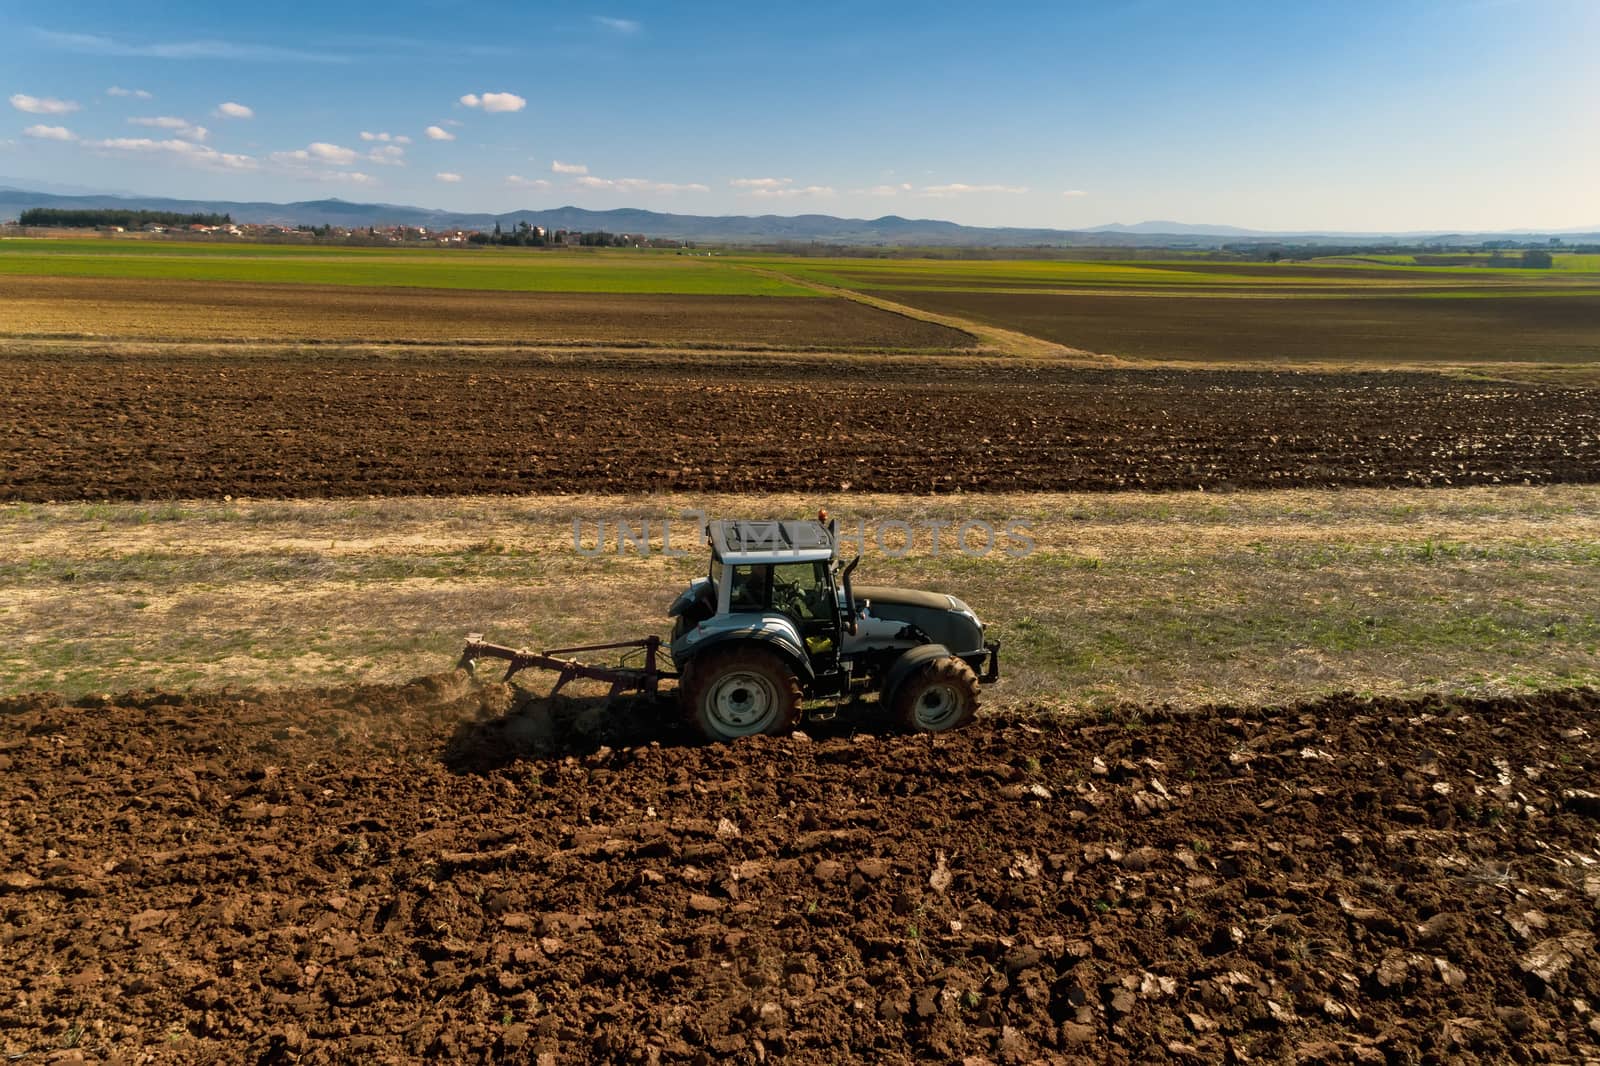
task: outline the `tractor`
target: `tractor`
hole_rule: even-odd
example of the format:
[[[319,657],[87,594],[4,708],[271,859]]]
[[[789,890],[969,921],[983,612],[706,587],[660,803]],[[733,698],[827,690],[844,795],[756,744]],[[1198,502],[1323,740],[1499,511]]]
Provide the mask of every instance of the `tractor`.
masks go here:
[[[666,649],[675,670],[661,668],[662,638],[654,636],[633,641],[532,653],[483,642],[478,635],[470,636],[461,663],[470,668],[479,656],[508,661],[507,679],[528,666],[560,672],[552,696],[574,677],[610,681],[613,694],[636,689],[655,695],[661,678],[676,678],[679,704],[687,722],[709,741],[725,742],[750,735],[787,733],[802,723],[805,701],[832,699],[844,702],[875,692],[895,724],[908,731],[933,733],[956,729],[973,720],[981,687],[999,679],[999,642],[985,640],[985,625],[961,599],[941,593],[851,584],[860,554],[845,563],[840,559],[837,523],[818,521],[717,520],[708,524],[709,570],[675,597],[667,612],[674,625]],[[644,654],[643,666],[596,666],[568,656],[617,648]]]

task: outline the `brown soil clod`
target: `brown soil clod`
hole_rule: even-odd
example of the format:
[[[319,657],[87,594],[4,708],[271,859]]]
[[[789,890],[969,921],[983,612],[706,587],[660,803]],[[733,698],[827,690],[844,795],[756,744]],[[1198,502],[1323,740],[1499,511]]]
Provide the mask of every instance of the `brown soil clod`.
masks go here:
[[[1,778],[0,1052],[15,1058],[70,1048],[93,1060],[690,1061],[767,1058],[980,1061],[1418,1061],[1447,1054],[1482,1060],[1573,1061],[1592,1051],[1595,1025],[1587,994],[1600,980],[1587,882],[1595,824],[1562,797],[1596,779],[1600,747],[1582,728],[1600,711],[1600,692],[1578,691],[1504,699],[1329,699],[1284,709],[1146,709],[1126,728],[998,713],[938,744],[834,721],[788,736],[701,747],[651,705],[625,700],[596,736],[563,726],[586,708],[575,699],[534,745],[459,685],[426,683],[346,689],[121,696],[72,706],[50,696],[0,699],[12,766]],[[997,795],[1023,768],[1051,794],[1018,802]],[[1396,797],[1417,795],[1423,821],[1395,817]]]

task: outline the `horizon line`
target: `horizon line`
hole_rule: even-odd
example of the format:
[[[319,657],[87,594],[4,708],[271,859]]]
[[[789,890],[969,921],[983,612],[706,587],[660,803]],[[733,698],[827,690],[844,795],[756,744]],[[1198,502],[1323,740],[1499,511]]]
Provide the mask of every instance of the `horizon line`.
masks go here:
[[[877,222],[888,220],[936,223],[965,229],[995,231],[1038,231],[1067,234],[1130,231],[1154,225],[1170,225],[1188,229],[1235,230],[1239,233],[1184,233],[1180,230],[1151,230],[1130,236],[1203,236],[1221,238],[1232,236],[1292,237],[1299,236],[1340,237],[1415,237],[1525,235],[1561,236],[1579,234],[1600,234],[1600,224],[1562,227],[1558,229],[1505,227],[1493,229],[1437,228],[1410,230],[1385,229],[1363,230],[1302,228],[1292,229],[1260,229],[1228,223],[1190,223],[1169,219],[1148,219],[1135,223],[1112,222],[1072,228],[1044,225],[977,225],[929,216],[917,217],[890,213],[870,218],[813,212],[790,215],[776,214],[711,214],[667,211],[639,207],[587,208],[572,204],[543,208],[518,208],[504,211],[484,210],[458,210],[379,201],[347,200],[337,195],[314,200],[281,201],[206,199],[158,194],[111,192],[58,193],[4,183],[0,189],[65,199],[169,200],[177,202],[252,205],[286,208],[305,204],[336,203],[357,207],[390,208],[444,215],[480,215],[497,218],[509,215],[575,211],[597,214],[631,211],[676,217],[716,219],[797,219],[812,217],[847,222]]]

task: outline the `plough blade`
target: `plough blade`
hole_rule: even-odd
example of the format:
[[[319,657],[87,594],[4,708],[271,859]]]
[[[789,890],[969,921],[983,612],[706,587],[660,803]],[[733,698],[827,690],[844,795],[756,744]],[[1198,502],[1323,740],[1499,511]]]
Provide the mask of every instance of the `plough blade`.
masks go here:
[[[534,668],[554,671],[559,674],[548,698],[553,698],[571,681],[579,678],[608,682],[613,697],[625,691],[639,691],[655,697],[660,679],[677,677],[677,673],[661,669],[657,662],[662,639],[655,635],[638,640],[551,650],[535,653],[484,641],[481,633],[471,633],[468,637],[457,666],[476,678],[476,661],[481,658],[503,659],[508,665],[501,682],[508,682],[523,669]],[[643,650],[645,663],[640,667],[598,665],[583,662],[570,656],[581,653],[627,649]]]

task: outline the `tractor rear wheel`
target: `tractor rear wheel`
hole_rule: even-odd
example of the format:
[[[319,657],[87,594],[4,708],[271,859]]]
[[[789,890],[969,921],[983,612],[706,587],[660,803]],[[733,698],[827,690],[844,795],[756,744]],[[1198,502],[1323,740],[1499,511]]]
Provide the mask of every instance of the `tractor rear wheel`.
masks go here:
[[[780,656],[759,648],[734,648],[723,651],[710,651],[690,664],[679,695],[688,721],[707,739],[717,743],[759,734],[782,734],[790,731],[799,723],[802,695],[798,676]]]
[[[928,663],[902,682],[892,698],[891,714],[899,727],[912,732],[943,732],[960,728],[972,720],[978,707],[980,686],[978,677],[966,662],[952,655]]]

